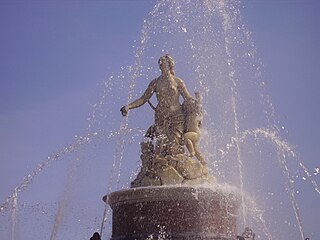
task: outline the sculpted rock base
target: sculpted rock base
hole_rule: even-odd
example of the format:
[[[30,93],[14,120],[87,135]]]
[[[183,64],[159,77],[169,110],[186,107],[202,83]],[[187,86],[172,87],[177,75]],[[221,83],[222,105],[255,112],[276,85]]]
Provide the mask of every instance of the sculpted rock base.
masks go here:
[[[200,162],[193,159],[185,155],[181,154],[174,156],[168,156],[164,158],[156,157],[152,158],[151,156],[146,162],[146,154],[142,153],[141,157],[143,163],[140,171],[135,180],[131,183],[131,187],[155,186],[164,185],[171,185],[182,184],[186,185],[203,184],[208,183],[210,184],[215,183],[215,178],[209,174],[206,165],[202,165]]]

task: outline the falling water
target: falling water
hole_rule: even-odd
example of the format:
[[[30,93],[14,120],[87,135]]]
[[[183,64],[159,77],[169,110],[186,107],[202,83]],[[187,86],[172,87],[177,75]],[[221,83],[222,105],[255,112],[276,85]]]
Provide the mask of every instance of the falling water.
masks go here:
[[[247,130],[240,134],[240,137],[232,139],[233,142],[244,142],[248,136],[253,136],[257,139],[259,135],[266,139],[271,141],[274,145],[278,152],[278,160],[282,167],[284,172],[287,179],[287,185],[286,190],[290,198],[292,207],[298,224],[299,229],[302,239],[306,239],[305,238],[302,225],[302,221],[300,216],[299,209],[295,195],[294,181],[291,179],[290,174],[286,161],[286,157],[287,155],[295,157],[295,154],[289,145],[286,141],[280,139],[275,132],[271,132],[266,129],[257,129],[253,130]],[[227,151],[221,150],[219,151],[225,154]],[[231,143],[227,145],[232,145]]]
[[[135,56],[135,60],[133,66],[129,66],[128,68],[122,68],[122,73],[117,77],[123,79],[127,76],[130,80],[127,97],[127,101],[123,103],[125,105],[129,104],[132,100],[133,96],[133,92],[135,87],[137,78],[142,77],[141,69],[142,65],[141,60],[144,53],[145,48],[145,44],[148,40],[149,36],[149,32],[148,31],[150,23],[145,21],[142,28],[140,41],[141,45],[136,48],[134,56]],[[116,171],[118,168],[117,179],[118,187],[119,185],[121,175],[122,163],[124,155],[126,141],[125,138],[128,132],[128,118],[122,118],[119,129],[120,134],[117,140],[117,146],[113,158],[112,171],[110,176],[108,185],[107,190],[107,194],[111,193],[114,181]],[[108,220],[108,216],[110,215],[110,207],[106,204],[104,209],[100,232],[101,237],[104,229],[105,224]],[[108,87],[110,81],[107,81],[105,85],[107,86],[107,91],[104,92],[103,99],[106,95],[112,88]],[[154,11],[156,11],[159,5],[159,4],[154,7]],[[126,74],[124,74],[124,70],[126,70]],[[113,76],[110,78],[113,79]]]
[[[64,192],[62,200],[60,201],[58,206],[58,210],[55,216],[53,228],[51,233],[50,240],[56,240],[59,228],[62,223],[65,212],[68,205],[70,196],[71,188],[74,184],[74,177],[78,169],[80,161],[80,158],[76,158],[74,161],[74,163],[68,177],[68,183],[67,181],[65,192]]]
[[[206,132],[202,145],[210,164],[213,168],[213,174],[218,175],[223,180],[231,183],[238,182],[242,198],[242,220],[244,225],[253,220],[247,221],[249,211],[246,206],[245,195],[248,191],[246,170],[249,164],[246,159],[248,143],[246,139],[246,135],[262,136],[258,141],[265,143],[263,139],[271,140],[274,145],[275,156],[281,155],[278,162],[287,181],[292,178],[288,170],[288,163],[282,159],[282,150],[294,158],[293,151],[279,137],[279,129],[276,124],[274,108],[269,97],[264,91],[265,84],[262,80],[259,59],[255,58],[256,50],[250,37],[250,33],[242,22],[238,1],[219,1],[159,1],[144,22],[140,40],[135,42],[136,56],[135,62],[125,75],[133,75],[129,78],[127,103],[135,97],[140,96],[150,80],[159,75],[156,64],[158,57],[168,52],[175,58],[177,75],[183,78],[189,89],[200,90],[204,96],[204,105],[206,113],[204,128]],[[117,183],[121,180],[121,173],[122,161],[126,161],[124,154],[126,150],[124,146],[129,140],[124,137],[118,143],[113,166],[118,170]],[[292,197],[294,189],[291,185],[287,190],[300,233],[303,238],[303,229],[296,198]],[[131,125],[147,129],[148,125],[142,125],[138,115],[133,112],[128,121],[122,120],[120,129],[125,128]],[[269,239],[273,239],[271,231],[266,227],[267,223],[261,213],[256,216],[249,215],[262,225],[262,234]],[[113,184],[113,177],[110,178],[109,186]],[[234,175],[235,171],[240,180],[236,180]],[[145,83],[139,83],[140,79]],[[258,145],[257,141],[254,145]]]
[[[234,126],[235,138],[235,142],[237,153],[237,159],[239,171],[240,186],[241,200],[242,213],[243,217],[243,223],[245,227],[247,225],[246,220],[246,208],[244,199],[243,182],[243,172],[242,168],[243,164],[241,157],[241,152],[239,144],[239,122],[238,118],[236,98],[237,98],[236,93],[237,85],[235,77],[235,72],[234,63],[229,47],[231,43],[230,39],[227,37],[229,36],[228,32],[231,27],[230,18],[226,11],[225,6],[225,2],[220,0],[220,8],[222,12],[223,20],[223,28],[225,36],[225,50],[227,57],[227,63],[229,67],[229,72],[228,76],[232,84],[231,87],[231,104],[232,110],[234,117]]]
[[[15,240],[16,238],[16,230],[18,215],[18,194],[17,189],[16,187],[13,195],[12,204],[12,227],[11,236],[11,240]]]
[[[95,133],[91,133],[84,136],[76,137],[76,139],[72,143],[67,146],[64,147],[55,153],[48,156],[46,160],[39,164],[35,170],[25,176],[21,184],[15,188],[14,192],[10,195],[7,198],[4,202],[0,204],[0,212],[4,211],[9,204],[11,200],[18,196],[19,193],[23,191],[31,184],[35,177],[39,174],[48,166],[52,163],[52,162],[57,161],[66,155],[72,153],[76,151],[83,146],[87,144],[92,143],[90,142],[100,134],[96,131]],[[109,134],[110,137],[116,134],[112,132],[112,133]]]
[[[5,201],[1,205],[0,212],[4,215],[6,211],[11,207],[11,230],[11,239],[16,239],[16,229],[18,221],[18,202],[17,200],[19,195],[30,187],[36,178],[41,173],[54,162],[64,159],[68,155],[79,154],[79,150],[84,149],[88,146],[98,144],[99,140],[104,142],[110,140],[114,141],[115,138],[124,134],[120,131],[113,131],[107,132],[104,130],[100,130],[95,132],[87,134],[83,136],[76,136],[74,141],[70,144],[64,147],[58,151],[48,156],[45,161],[38,165],[36,169],[29,174],[23,179],[22,183],[17,186],[11,195],[9,195]],[[75,186],[74,176],[77,170],[79,163],[79,157],[76,157],[72,168],[68,178],[65,191],[62,198],[57,205],[56,214],[52,216],[54,220],[50,239],[57,239],[59,229],[64,218],[67,208],[69,208],[70,196],[71,189]],[[127,129],[126,134],[132,136],[139,135],[139,137],[144,130],[136,128],[137,129]],[[26,210],[23,206],[21,210]]]
[[[143,132],[152,124],[153,112],[147,107],[130,112],[129,117],[121,118],[118,106],[113,103],[120,98],[124,105],[130,102],[141,94],[151,80],[159,75],[157,60],[163,54],[170,53],[176,61],[176,74],[183,79],[191,93],[197,90],[203,94],[204,100],[205,116],[201,146],[213,175],[217,176],[218,180],[238,187],[241,193],[242,203],[241,211],[242,225],[249,225],[256,229],[258,236],[262,239],[284,239],[284,235],[293,238],[297,228],[303,240],[304,231],[291,169],[295,167],[302,170],[301,179],[311,183],[316,193],[320,193],[315,177],[320,172],[317,167],[313,173],[298,159],[291,146],[280,137],[280,132],[275,119],[275,112],[270,99],[264,91],[264,82],[261,75],[261,65],[256,56],[256,50],[240,14],[240,4],[237,0],[198,1],[160,0],[150,12],[143,24],[139,40],[134,43],[134,60],[131,66],[121,68],[120,73],[109,76],[103,84],[103,90],[99,100],[93,105],[88,117],[87,134],[74,140],[71,144],[50,155],[33,171],[24,178],[22,182],[15,190],[0,206],[0,213],[4,212],[12,203],[16,211],[12,211],[12,239],[14,239],[17,220],[17,197],[22,191],[26,190],[37,175],[54,162],[60,160],[73,153],[77,153],[82,147],[97,145],[96,152],[108,144],[112,145],[108,150],[108,156],[102,156],[107,170],[111,166],[105,188],[101,190],[106,195],[120,186],[125,187],[129,185],[128,178],[136,170],[139,159],[139,142],[143,137]],[[70,207],[67,203],[72,200],[65,193],[56,210],[52,230],[51,239],[55,239],[64,213]],[[101,223],[100,234],[105,227],[105,223],[110,219],[110,208],[106,205],[103,212],[102,222],[98,219],[96,226]],[[279,219],[289,222],[294,218],[297,225],[283,226]],[[287,191],[288,204],[283,200],[283,190]],[[293,218],[287,207],[286,203],[293,208]],[[87,159],[83,159],[82,162],[91,162],[91,154]],[[67,190],[75,184],[67,183]],[[273,188],[269,181],[278,186]],[[142,115],[145,121],[140,121]],[[276,212],[280,209],[281,213]]]
[[[319,174],[320,172],[320,167],[317,167],[313,170],[315,171],[312,175],[306,166],[301,162],[299,162],[300,167],[301,167],[306,174],[307,176],[307,178],[306,177],[302,177],[302,178],[305,182],[305,180],[308,178],[313,185],[315,190],[319,195],[320,193],[320,189],[317,183],[313,178],[315,176]]]

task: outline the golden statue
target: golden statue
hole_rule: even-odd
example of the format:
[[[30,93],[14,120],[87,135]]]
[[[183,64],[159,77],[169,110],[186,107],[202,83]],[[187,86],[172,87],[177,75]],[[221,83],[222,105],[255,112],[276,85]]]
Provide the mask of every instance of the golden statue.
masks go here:
[[[191,97],[182,79],[175,76],[174,69],[174,62],[171,56],[166,55],[159,58],[159,65],[161,70],[161,74],[157,79],[152,80],[145,92],[140,98],[121,108],[121,112],[123,116],[127,115],[128,110],[139,107],[149,101],[153,94],[155,93],[159,104],[155,108],[155,135],[157,138],[156,154],[162,156],[177,154],[182,153],[181,147],[182,143],[182,139],[184,132],[184,120],[185,118],[182,106],[179,101],[180,94],[185,101],[191,98]]]
[[[174,60],[169,54],[162,56],[159,60],[159,66],[162,74],[151,82],[141,97],[125,106],[120,109],[123,116],[126,116],[129,110],[139,107],[148,102],[155,111],[155,123],[148,130],[145,136],[155,141],[149,141],[147,144],[141,143],[142,155],[141,153],[142,165],[141,171],[137,178],[132,184],[134,186],[157,185],[162,185],[168,182],[181,183],[184,178],[190,178],[190,176],[195,176],[194,178],[205,175],[203,165],[206,163],[198,149],[198,144],[200,137],[200,129],[203,118],[200,93],[196,93],[196,98],[191,97],[182,79],[175,76],[174,69]],[[153,107],[149,100],[155,92],[158,103],[156,107]],[[189,157],[184,154],[184,143],[190,153]],[[191,158],[195,156],[199,161],[198,163],[194,162]],[[184,101],[181,105],[179,99],[181,95]],[[175,172],[180,176],[174,176]],[[190,170],[192,168],[198,170]],[[154,147],[153,142],[156,142]],[[169,181],[164,179],[169,178]],[[170,178],[175,180],[170,181]]]

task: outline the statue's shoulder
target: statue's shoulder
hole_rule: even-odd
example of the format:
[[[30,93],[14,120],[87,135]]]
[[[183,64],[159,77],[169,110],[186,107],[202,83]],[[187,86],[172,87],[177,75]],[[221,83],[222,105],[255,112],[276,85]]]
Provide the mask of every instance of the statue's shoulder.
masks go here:
[[[157,83],[159,80],[160,82],[161,76],[160,76],[158,77],[157,77],[150,82],[155,83]]]
[[[174,76],[175,82],[179,85],[184,84],[184,81],[180,78],[176,76]]]
[[[158,88],[157,86],[159,81],[159,77],[154,79],[149,83],[147,90],[147,91],[156,92],[157,92],[157,88]]]
[[[158,81],[159,81],[159,77],[158,77],[154,79],[150,82],[149,86],[155,87]]]
[[[180,78],[174,75],[173,77],[175,80],[176,81],[182,82],[184,81]]]

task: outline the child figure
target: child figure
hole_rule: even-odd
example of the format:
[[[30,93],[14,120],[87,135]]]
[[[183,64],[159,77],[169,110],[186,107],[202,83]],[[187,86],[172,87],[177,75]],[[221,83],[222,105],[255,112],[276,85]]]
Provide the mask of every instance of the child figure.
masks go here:
[[[195,100],[194,98],[190,98],[186,100],[183,104],[183,109],[185,116],[184,130],[185,132],[183,138],[184,136],[184,141],[187,148],[190,154],[190,157],[194,157],[195,155],[202,165],[206,164],[206,163],[201,154],[198,150],[198,143],[200,139],[200,129],[202,125],[203,116],[201,100],[201,96],[199,92],[195,92]]]

